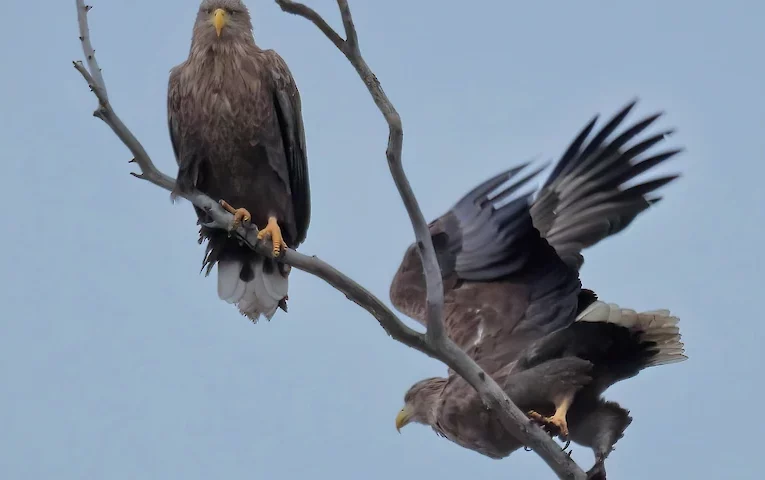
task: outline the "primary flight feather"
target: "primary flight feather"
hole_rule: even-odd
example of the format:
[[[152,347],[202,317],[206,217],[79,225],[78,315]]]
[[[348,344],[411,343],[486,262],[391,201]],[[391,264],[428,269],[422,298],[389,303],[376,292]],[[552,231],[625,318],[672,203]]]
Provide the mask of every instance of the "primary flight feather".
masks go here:
[[[204,261],[207,273],[217,264],[219,298],[238,306],[241,313],[256,322],[262,314],[270,320],[279,306],[286,311],[289,268],[275,260],[286,247],[295,248],[305,240],[310,220],[310,191],[300,96],[295,82],[285,62],[274,50],[262,50],[255,44],[249,10],[240,0],[204,0],[198,9],[188,59],[171,70],[168,88],[168,121],[171,141],[178,165],[178,174],[174,194],[198,190],[217,200],[235,216],[233,228],[244,222],[252,222],[260,228],[258,238],[269,238],[273,246],[272,257],[264,257],[242,245],[226,231],[203,226],[211,220],[205,212],[195,207],[200,225],[200,242],[208,241]]]

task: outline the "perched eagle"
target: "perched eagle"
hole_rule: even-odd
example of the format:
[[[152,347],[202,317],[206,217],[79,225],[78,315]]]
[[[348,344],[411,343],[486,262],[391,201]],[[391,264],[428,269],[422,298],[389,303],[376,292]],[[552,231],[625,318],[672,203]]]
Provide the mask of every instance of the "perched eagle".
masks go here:
[[[235,216],[233,227],[251,221],[260,228],[258,238],[269,238],[273,246],[273,258],[264,258],[241,244],[226,231],[205,227],[211,220],[205,212],[195,206],[200,225],[200,244],[205,238],[208,243],[203,265],[208,275],[214,264],[218,264],[218,294],[221,299],[236,304],[242,314],[256,322],[261,314],[270,319],[279,306],[286,311],[289,268],[273,260],[287,247],[295,248],[305,240],[310,218],[310,191],[300,96],[294,80],[284,60],[274,50],[261,50],[254,41],[250,16],[247,7],[239,0],[203,0],[198,10],[188,59],[171,70],[168,89],[168,121],[171,141],[179,168],[174,195],[199,190],[217,200]]]
[[[591,478],[605,478],[604,460],[631,421],[628,411],[600,396],[613,383],[633,376],[646,367],[685,360],[676,319],[666,310],[639,313],[599,301],[593,292],[582,288],[579,277],[583,249],[623,230],[635,217],[661,198],[647,195],[678,177],[669,175],[625,188],[624,184],[677,154],[681,149],[645,154],[669,132],[638,138],[661,114],[653,115],[614,134],[635,104],[629,103],[588,140],[598,117],[587,124],[563,154],[534,199],[531,192],[519,193],[542,169],[521,177],[524,164],[487,180],[463,197],[452,209],[429,225],[443,277],[445,296],[444,322],[448,336],[500,383],[517,405],[548,429],[594,450],[597,462],[590,472]],[[411,421],[429,425],[438,433],[460,445],[493,458],[503,458],[521,446],[484,407],[472,387],[450,369],[448,378],[430,378],[416,383],[405,393],[404,406],[395,420],[398,430]],[[390,287],[391,301],[398,310],[425,324],[425,279],[416,245],[410,245]]]

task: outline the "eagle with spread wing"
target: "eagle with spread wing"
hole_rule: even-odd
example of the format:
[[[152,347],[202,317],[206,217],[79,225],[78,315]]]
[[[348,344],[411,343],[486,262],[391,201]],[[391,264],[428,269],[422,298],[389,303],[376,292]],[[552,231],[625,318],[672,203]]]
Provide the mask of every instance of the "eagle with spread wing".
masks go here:
[[[286,311],[289,268],[275,260],[286,247],[295,248],[305,240],[310,220],[310,192],[300,94],[285,61],[274,50],[262,50],[255,44],[249,10],[240,0],[203,0],[198,10],[188,59],[171,70],[168,91],[168,121],[171,141],[179,169],[173,196],[198,190],[221,202],[222,206],[234,214],[233,230],[243,223],[252,222],[259,227],[258,239],[269,238],[273,248],[271,258],[261,256],[240,243],[226,231],[205,226],[211,222],[206,212],[195,207],[200,225],[200,243],[206,239],[208,243],[203,264],[207,275],[217,263],[219,298],[237,305],[242,314],[255,321],[262,315],[270,320],[279,307]]]
[[[639,312],[599,301],[595,293],[582,287],[578,272],[583,263],[582,250],[626,228],[641,213],[661,198],[651,194],[677,177],[673,174],[630,186],[624,184],[679,153],[680,149],[646,153],[672,131],[638,138],[661,114],[652,115],[614,134],[636,103],[630,102],[591,137],[598,117],[593,118],[570,144],[534,198],[533,192],[519,193],[543,168],[521,175],[527,164],[512,168],[480,184],[429,226],[444,281],[444,323],[448,336],[502,386],[517,405],[552,432],[593,449],[596,459],[590,478],[605,478],[604,461],[631,421],[628,411],[600,396],[612,384],[631,377],[647,367],[685,360],[676,318],[666,310]],[[503,458],[521,446],[483,406],[475,390],[451,370],[447,378],[429,378],[416,383],[407,392],[395,423],[398,430],[411,421],[429,425],[439,434],[464,447],[494,458]],[[425,325],[425,279],[416,245],[409,246],[390,287],[391,301],[398,310]]]

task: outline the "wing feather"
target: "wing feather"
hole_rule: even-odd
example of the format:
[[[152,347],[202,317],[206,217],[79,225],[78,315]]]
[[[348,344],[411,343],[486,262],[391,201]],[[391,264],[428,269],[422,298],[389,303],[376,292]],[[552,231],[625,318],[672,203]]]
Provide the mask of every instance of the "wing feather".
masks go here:
[[[168,128],[171,144],[176,162],[179,168],[179,173],[176,179],[176,184],[170,198],[175,198],[177,194],[183,191],[187,191],[194,187],[193,180],[196,175],[194,163],[194,157],[190,155],[183,155],[179,147],[179,142],[183,135],[179,118],[181,106],[181,96],[179,90],[179,83],[180,71],[182,64],[171,70],[168,82],[167,109]]]
[[[662,116],[661,112],[651,115],[632,125],[609,141],[609,137],[619,128],[637,102],[633,100],[623,108],[596,133],[590,141],[586,140],[594,127],[598,117],[594,117],[571,143],[542,187],[530,210],[534,225],[555,249],[563,260],[573,268],[579,269],[584,261],[581,251],[608,237],[622,231],[641,213],[662,197],[648,198],[649,194],[677,178],[679,175],[668,175],[627,188],[624,184],[673,157],[683,149],[667,150],[645,158],[639,157],[673,132],[667,130],[640,140],[632,146],[627,145]]]
[[[274,90],[274,103],[279,121],[288,166],[290,188],[297,233],[293,247],[297,246],[305,240],[310,220],[311,209],[310,196],[310,187],[301,100],[297,86],[287,65],[278,53],[273,50],[267,50],[263,52],[267,59],[273,82]]]

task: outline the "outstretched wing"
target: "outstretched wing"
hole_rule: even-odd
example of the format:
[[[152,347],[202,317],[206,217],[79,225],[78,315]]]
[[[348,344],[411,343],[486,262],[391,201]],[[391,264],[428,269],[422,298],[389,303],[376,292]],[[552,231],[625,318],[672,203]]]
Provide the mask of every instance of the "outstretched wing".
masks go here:
[[[288,67],[282,58],[273,50],[266,50],[267,65],[272,75],[274,90],[274,105],[276,109],[288,167],[290,187],[296,226],[296,236],[294,245],[289,246],[294,248],[305,240],[310,220],[311,207],[310,198],[310,189],[304,129],[302,117],[301,98],[295,82]]]
[[[533,225],[529,208],[532,191],[520,193],[543,168],[537,169],[525,175],[520,173],[529,164],[524,164],[501,173],[483,182],[463,197],[446,213],[430,224],[430,230],[444,281],[445,299],[445,326],[447,334],[463,349],[482,349],[488,354],[524,320],[540,328],[527,328],[530,338],[565,325],[569,313],[551,308],[545,309],[529,308],[531,303],[556,292],[565,291],[576,297],[579,285],[577,273],[564,264]],[[425,279],[416,245],[410,245],[391,284],[390,297],[396,309],[425,324]],[[480,356],[476,350],[474,358]]]
[[[433,222],[430,229],[434,243],[438,245],[439,264],[445,277],[453,273],[463,280],[474,281],[495,280],[521,271],[533,259],[535,254],[543,252],[546,245],[533,225],[529,208],[532,191],[520,195],[502,206],[497,205],[528,184],[529,180],[541,172],[543,168],[539,168],[519,178],[519,174],[528,163],[501,173],[480,184],[458,201],[450,211]],[[492,195],[497,189],[510,180],[509,185]]]
[[[608,139],[619,127],[637,102],[633,100],[609,121],[587,142],[597,120],[597,115],[586,125],[565,151],[541,189],[530,210],[534,225],[555,249],[560,257],[573,268],[580,269],[584,261],[581,251],[624,229],[642,212],[662,197],[647,197],[647,195],[677,178],[679,174],[664,176],[626,188],[624,184],[679,153],[683,149],[673,149],[640,157],[673,131],[667,130],[640,140],[639,135],[660,117],[661,113],[652,115],[630,126],[614,138]],[[628,146],[633,139],[638,141]]]
[[[624,189],[622,184],[676,154],[679,150],[668,151],[636,162],[630,162],[662,139],[668,132],[657,134],[630,147],[622,148],[659,117],[654,115],[632,126],[612,140],[607,140],[634,106],[634,102],[622,110],[587,143],[587,137],[595,126],[595,120],[589,123],[564,153],[533,203],[529,193],[519,195],[505,204],[499,204],[529,184],[539,170],[522,177],[520,173],[528,164],[516,167],[487,180],[467,194],[448,212],[429,225],[444,280],[445,296],[445,327],[450,337],[477,360],[482,357],[487,363],[494,354],[504,358],[542,334],[567,326],[579,310],[577,303],[589,304],[594,300],[594,293],[581,289],[577,271],[582,263],[581,250],[623,229],[655,200],[643,196],[677,177],[669,176]],[[410,245],[391,285],[390,298],[396,309],[425,324],[425,280],[416,246]],[[492,193],[506,182],[510,183],[497,193]]]

